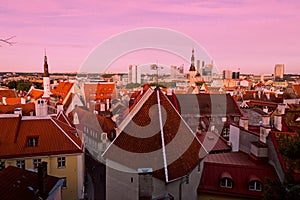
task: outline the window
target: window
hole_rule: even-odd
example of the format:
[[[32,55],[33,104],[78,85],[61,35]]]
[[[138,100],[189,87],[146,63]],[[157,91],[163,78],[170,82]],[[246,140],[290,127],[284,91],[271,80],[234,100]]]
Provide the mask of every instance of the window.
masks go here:
[[[41,159],[33,159],[33,165],[34,169],[37,169],[38,167],[41,163]]]
[[[220,182],[220,187],[228,188],[232,188],[233,186],[233,184],[232,179],[228,178],[222,178]]]
[[[249,184],[249,190],[256,191],[262,191],[262,186],[261,182],[257,181],[251,181]]]
[[[2,162],[1,160],[0,165],[0,171],[4,169],[5,167],[5,162]]]
[[[25,169],[25,160],[17,160],[16,162],[16,166],[19,168]]]
[[[65,168],[66,166],[66,161],[65,157],[58,157],[57,160],[58,168]]]
[[[226,128],[223,129],[223,137],[229,137],[230,131],[230,129],[226,127]]]
[[[27,146],[30,147],[34,147],[38,145],[38,137],[29,137],[27,141]]]

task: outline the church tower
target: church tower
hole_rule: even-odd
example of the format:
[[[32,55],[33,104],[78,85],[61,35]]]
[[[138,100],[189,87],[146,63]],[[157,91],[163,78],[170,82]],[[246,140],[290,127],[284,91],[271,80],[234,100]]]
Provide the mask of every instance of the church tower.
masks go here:
[[[195,62],[194,53],[194,48],[192,51],[191,61],[191,65],[189,70],[190,80],[190,86],[195,86],[195,80],[196,70],[194,60]]]
[[[42,98],[49,99],[50,97],[50,81],[48,67],[46,52],[45,50],[44,61],[44,66],[43,81],[44,93],[42,97]]]

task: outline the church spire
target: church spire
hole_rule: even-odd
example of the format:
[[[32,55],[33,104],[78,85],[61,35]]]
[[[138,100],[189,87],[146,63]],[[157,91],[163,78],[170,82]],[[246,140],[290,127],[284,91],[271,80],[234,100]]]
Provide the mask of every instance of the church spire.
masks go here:
[[[195,65],[194,62],[194,58],[195,60],[194,55],[194,49],[192,49],[191,63],[191,65],[189,71],[196,71]]]
[[[49,77],[48,65],[47,60],[46,50],[45,48],[44,62],[44,72],[43,77]]]

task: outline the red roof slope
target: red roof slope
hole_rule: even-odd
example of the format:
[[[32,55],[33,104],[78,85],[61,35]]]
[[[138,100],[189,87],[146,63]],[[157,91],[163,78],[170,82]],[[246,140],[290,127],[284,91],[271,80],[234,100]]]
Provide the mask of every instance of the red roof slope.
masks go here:
[[[242,115],[241,111],[239,107],[233,98],[230,94],[211,94],[201,93],[199,94],[178,94],[176,95],[180,109],[180,113],[183,115],[189,114],[196,115],[207,116],[216,115],[220,115],[224,116],[227,115],[236,116],[240,116]]]
[[[167,182],[177,179],[189,173],[198,165],[200,161],[207,153],[195,136],[165,95],[158,89],[154,90],[148,89],[131,111],[119,127],[121,132],[103,155],[106,160],[111,160],[135,170],[142,167],[153,168],[153,176]]]
[[[38,188],[38,175],[37,173],[18,168],[17,167],[9,166],[0,172],[0,198],[1,200],[24,199],[39,200],[40,198],[37,192]],[[59,180],[59,178],[52,176],[47,175],[46,180],[46,185],[45,190],[46,188],[46,194],[48,194],[56,184]]]
[[[82,143],[80,139],[74,135],[75,129],[55,119],[51,119],[50,117],[42,118],[34,118],[30,117],[25,119],[15,115],[9,116],[0,116],[0,124],[1,128],[0,135],[0,154],[1,158],[9,158],[38,156],[49,155],[65,154],[78,153],[82,153]],[[33,137],[38,137],[38,145],[34,147],[30,147],[27,145],[28,139]]]
[[[219,134],[212,132],[204,132],[200,134],[197,133],[196,135],[200,142],[202,143],[209,153],[226,152],[231,151],[231,147],[227,145],[227,141]]]
[[[265,178],[268,177],[273,179],[278,178],[274,169],[272,166],[266,163],[259,164],[250,159],[249,155],[242,152],[232,152],[228,153],[216,154],[211,154],[205,158],[203,172],[198,189],[198,192],[203,193],[208,193],[240,197],[249,199],[253,198],[257,199],[261,199],[264,191],[252,191],[248,189],[249,182],[254,178],[263,184],[267,183],[266,182]],[[221,175],[225,173],[232,178],[233,184],[233,188],[225,188],[220,186]]]
[[[30,112],[34,112],[35,110],[35,104],[33,103],[28,103],[26,104],[22,104],[6,105],[0,105],[0,114],[13,114],[15,109],[18,108],[22,108],[22,115],[29,116],[30,114]]]
[[[67,82],[59,82],[59,83],[55,89],[51,90],[52,95],[57,96],[58,96],[61,98],[62,102],[66,97],[70,91],[74,84],[75,83]]]
[[[16,98],[17,96],[14,90],[8,89],[2,89],[1,87],[0,92],[0,100],[2,103],[2,97],[11,98]]]
[[[39,89],[36,89],[32,87],[27,95],[31,97],[32,99],[36,100],[42,97],[44,93],[44,91]]]

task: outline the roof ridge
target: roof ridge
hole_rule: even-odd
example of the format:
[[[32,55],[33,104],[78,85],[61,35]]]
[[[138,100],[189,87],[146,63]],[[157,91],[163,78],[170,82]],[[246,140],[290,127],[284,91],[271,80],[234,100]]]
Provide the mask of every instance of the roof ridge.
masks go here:
[[[165,146],[164,135],[163,127],[162,116],[161,110],[160,97],[159,90],[156,90],[157,96],[157,100],[159,115],[160,132],[161,133],[162,149],[164,165],[165,178],[167,183],[169,182],[168,177],[167,161],[166,154]]]
[[[56,119],[50,118],[51,121],[60,129],[71,142],[79,149],[81,149],[81,147],[77,144],[76,143],[63,129],[59,126],[55,120]]]

